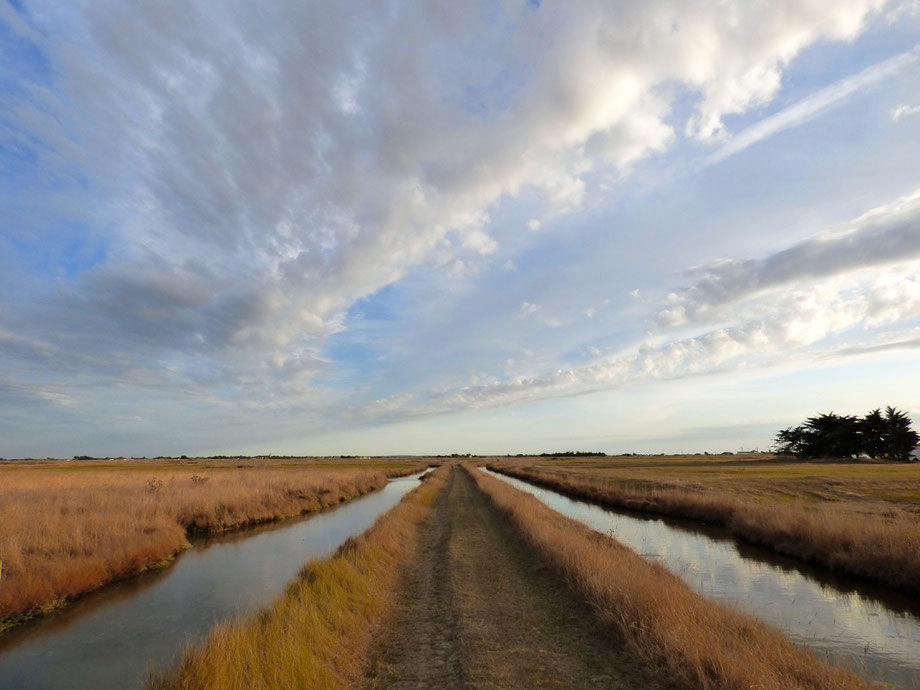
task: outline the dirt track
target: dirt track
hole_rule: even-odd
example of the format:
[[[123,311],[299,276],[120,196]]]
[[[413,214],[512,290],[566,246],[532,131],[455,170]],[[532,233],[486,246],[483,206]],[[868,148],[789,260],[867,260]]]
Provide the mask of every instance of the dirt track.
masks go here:
[[[462,469],[453,470],[423,536],[417,558],[408,566],[399,595],[399,613],[378,636],[368,679],[369,687],[407,688],[520,687],[652,687],[656,686],[595,622],[585,604],[575,599],[563,585],[544,571]]]

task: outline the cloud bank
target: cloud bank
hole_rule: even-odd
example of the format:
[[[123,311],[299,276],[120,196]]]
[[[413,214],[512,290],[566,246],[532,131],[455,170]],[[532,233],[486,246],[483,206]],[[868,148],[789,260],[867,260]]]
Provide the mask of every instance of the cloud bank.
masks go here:
[[[668,308],[658,313],[657,322],[663,329],[637,346],[606,355],[599,349],[590,348],[597,359],[588,365],[525,376],[494,376],[488,382],[452,389],[430,390],[387,410],[394,418],[508,404],[527,400],[578,395],[641,383],[762,367],[795,361],[802,367],[820,359],[916,348],[917,338],[893,338],[880,329],[920,324],[920,191],[868,212],[843,227],[823,232],[803,242],[759,260],[724,260],[692,272],[703,276],[686,290],[668,295]],[[876,344],[849,345],[847,340],[865,333],[875,334]],[[698,331],[689,337],[674,337],[674,326]],[[536,305],[525,303],[521,311],[537,312]],[[724,322],[716,327],[706,324],[714,320]],[[724,309],[733,303],[744,308]]]
[[[718,315],[718,308],[758,294],[802,281],[828,277],[862,269],[882,267],[920,259],[920,190],[912,194],[869,212],[843,227],[820,234],[805,241],[761,259],[725,260],[691,270],[691,275],[697,279],[691,286],[669,295],[667,308],[658,314],[658,324],[665,326],[673,326]]]
[[[697,105],[681,129],[705,140],[721,132],[723,117],[765,103],[779,88],[783,68],[804,48],[820,40],[853,39],[880,2],[848,0],[829,9],[822,1],[738,5],[731,11],[707,2],[625,2],[605,6],[590,2],[456,6],[302,3],[168,3],[134,6],[119,3],[29,4],[16,23],[47,55],[53,70],[54,96],[21,98],[15,124],[25,132],[92,185],[86,218],[110,228],[106,262],[83,275],[59,308],[80,311],[93,326],[79,338],[138,336],[200,358],[220,356],[264,365],[267,371],[291,363],[313,367],[316,340],[340,328],[348,305],[403,277],[415,264],[495,251],[488,222],[494,204],[530,189],[551,213],[576,208],[584,195],[587,174],[601,167],[621,168],[668,145],[676,135],[671,119],[674,84],[696,94]]]

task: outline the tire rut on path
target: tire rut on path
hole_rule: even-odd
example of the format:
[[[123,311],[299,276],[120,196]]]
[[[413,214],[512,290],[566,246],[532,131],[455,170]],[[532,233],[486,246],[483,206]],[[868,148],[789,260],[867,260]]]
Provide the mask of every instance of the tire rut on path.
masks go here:
[[[594,619],[585,603],[576,599],[563,584],[543,569],[464,470],[455,466],[442,493],[413,562],[408,565],[398,599],[398,614],[378,637],[367,683],[372,687],[402,688],[519,687],[608,687],[612,688],[659,687]]]

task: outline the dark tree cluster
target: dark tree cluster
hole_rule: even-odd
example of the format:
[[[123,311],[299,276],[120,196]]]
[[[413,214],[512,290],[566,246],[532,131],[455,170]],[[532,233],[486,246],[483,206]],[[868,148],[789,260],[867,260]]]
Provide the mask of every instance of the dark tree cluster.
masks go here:
[[[898,461],[911,461],[913,452],[920,442],[920,435],[911,428],[911,420],[905,413],[888,406],[883,414],[879,408],[861,417],[849,415],[823,414],[808,419],[800,426],[785,429],[776,434],[774,448],[776,452],[810,458],[821,457],[857,457],[861,456]]]

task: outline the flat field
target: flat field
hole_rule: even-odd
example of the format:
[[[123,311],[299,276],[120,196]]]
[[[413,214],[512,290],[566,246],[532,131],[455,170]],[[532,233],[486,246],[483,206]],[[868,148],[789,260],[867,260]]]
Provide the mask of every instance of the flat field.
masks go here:
[[[848,461],[802,461],[781,456],[750,454],[730,455],[493,458],[488,463],[499,470],[573,495],[613,506],[704,521],[726,526],[739,538],[830,569],[908,591],[920,591],[920,465]]]
[[[58,607],[68,598],[96,588],[108,582],[165,563],[186,546],[189,532],[216,532],[307,513],[381,487],[388,477],[419,470],[419,461],[378,460],[244,459],[73,460],[0,461],[0,559],[3,568],[0,583],[0,626]]]
[[[577,477],[595,482],[642,490],[679,489],[710,493],[730,493],[746,499],[796,504],[843,503],[858,503],[867,509],[902,508],[920,515],[920,463],[886,463],[866,461],[805,461],[777,455],[753,453],[724,455],[652,455],[591,457],[565,457],[491,458],[489,462],[505,466],[526,468],[562,476]]]

